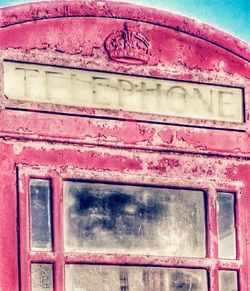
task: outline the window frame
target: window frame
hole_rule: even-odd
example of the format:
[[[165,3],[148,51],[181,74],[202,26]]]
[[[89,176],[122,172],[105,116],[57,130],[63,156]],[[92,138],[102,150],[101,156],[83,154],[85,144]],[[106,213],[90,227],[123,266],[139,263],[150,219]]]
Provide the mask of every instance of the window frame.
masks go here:
[[[215,181],[208,178],[204,179],[198,179],[194,177],[193,181],[189,178],[185,179],[181,178],[172,178],[156,175],[131,174],[114,171],[102,171],[88,170],[76,167],[44,166],[17,165],[18,181],[19,226],[20,282],[20,290],[31,291],[31,263],[49,263],[53,264],[53,269],[54,291],[60,291],[64,290],[65,277],[64,274],[64,265],[71,263],[96,264],[138,266],[194,268],[207,269],[208,283],[208,290],[212,291],[219,290],[219,270],[238,271],[238,285],[239,291],[244,289],[247,285],[246,270],[246,260],[247,256],[245,240],[245,233],[246,225],[244,207],[244,191],[243,184],[239,181],[224,180],[222,181]],[[64,236],[63,197],[63,180],[80,181],[87,181],[117,184],[125,184],[129,185],[171,188],[179,188],[201,190],[205,192],[205,206],[206,254],[205,258],[193,258],[157,256],[92,253],[64,252],[64,247],[63,240]],[[51,181],[52,241],[52,251],[31,251],[30,247],[29,186],[30,179],[48,179]],[[217,230],[216,197],[216,192],[225,192],[234,193],[235,199],[236,259],[231,260],[218,258],[218,239]]]

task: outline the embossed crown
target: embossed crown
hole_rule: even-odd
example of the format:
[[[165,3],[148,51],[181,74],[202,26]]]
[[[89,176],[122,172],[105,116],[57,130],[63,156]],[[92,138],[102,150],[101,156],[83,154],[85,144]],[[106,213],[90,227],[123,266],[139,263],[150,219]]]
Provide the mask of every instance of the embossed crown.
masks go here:
[[[134,64],[145,64],[149,61],[150,55],[150,42],[144,34],[129,30],[126,22],[123,30],[113,31],[107,38],[105,42],[105,48],[107,51],[110,59],[118,62]]]

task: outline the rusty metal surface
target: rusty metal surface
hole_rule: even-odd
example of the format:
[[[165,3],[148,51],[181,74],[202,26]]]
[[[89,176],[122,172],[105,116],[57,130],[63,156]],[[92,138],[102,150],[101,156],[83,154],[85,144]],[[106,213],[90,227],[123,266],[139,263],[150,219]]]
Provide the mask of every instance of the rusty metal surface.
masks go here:
[[[182,16],[130,4],[110,2],[55,1],[27,4],[0,9],[0,100],[1,104],[0,113],[0,210],[1,214],[0,233],[0,288],[4,291],[17,291],[20,283],[19,268],[24,261],[34,260],[51,262],[57,260],[56,270],[58,278],[63,278],[63,273],[58,266],[62,266],[64,260],[71,262],[81,261],[111,264],[124,264],[191,267],[200,266],[210,270],[210,290],[218,290],[218,266],[230,270],[240,270],[240,290],[250,290],[249,280],[250,276],[247,261],[250,257],[250,234],[247,228],[250,221],[249,209],[250,205],[250,160],[249,115],[250,93],[250,51],[247,45],[221,31]],[[26,201],[23,181],[30,175],[48,177],[56,171],[57,179],[70,178],[97,180],[134,184],[157,185],[206,189],[208,194],[207,241],[207,259],[189,260],[185,258],[174,258],[115,255],[87,255],[62,257],[63,248],[61,240],[56,246],[58,253],[52,254],[30,254],[25,245],[20,247],[21,263],[17,261],[19,256],[18,218],[27,217],[27,209],[18,206]],[[117,110],[83,108],[52,104],[37,104],[30,102],[8,100],[4,95],[3,76],[3,59],[41,64],[142,76],[238,87],[243,88],[245,96],[245,123],[232,126],[228,123],[179,118],[161,117],[157,115],[124,112]],[[215,190],[228,191],[238,191],[237,218],[237,261],[218,260],[217,231],[216,227]],[[108,40],[118,31],[124,29],[124,22],[128,25],[130,31],[137,37],[141,34],[145,35],[150,44],[148,53],[144,46],[144,54],[139,63],[124,60],[120,62],[109,50]],[[27,262],[21,277],[29,276]],[[140,48],[133,48],[135,55],[140,54]],[[59,283],[55,283],[55,290],[61,291]],[[23,221],[20,227],[27,228],[27,221]],[[60,218],[56,217],[54,222],[60,224]]]

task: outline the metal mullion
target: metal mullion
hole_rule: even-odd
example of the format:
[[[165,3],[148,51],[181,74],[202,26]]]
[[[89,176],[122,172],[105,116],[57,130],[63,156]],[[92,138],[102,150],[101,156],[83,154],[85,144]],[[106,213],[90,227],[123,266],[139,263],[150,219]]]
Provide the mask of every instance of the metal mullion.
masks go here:
[[[54,272],[54,291],[60,291],[64,290],[64,256],[63,251],[64,253],[63,240],[63,202],[62,204],[63,199],[62,195],[63,193],[62,184],[62,180],[58,173],[54,172],[52,180],[52,195],[53,199],[52,199],[53,233],[53,250],[55,255],[55,259],[53,268]]]
[[[212,291],[218,290],[218,241],[217,236],[218,238],[217,222],[216,199],[216,189],[213,187],[208,187],[207,194],[207,200],[206,198],[207,206],[206,220],[207,230],[207,241],[206,239],[207,245],[207,258],[210,258],[215,262],[210,266],[209,271],[209,290]]]
[[[217,227],[217,221],[216,200],[216,189],[214,188],[208,188],[207,195],[207,212],[206,216],[207,230],[206,235],[207,233],[207,257],[210,258],[214,259],[218,259],[218,241],[217,236],[218,232]]]
[[[237,259],[241,261],[241,267],[238,271],[238,286],[239,290],[244,291],[247,285],[248,285],[247,278],[247,273],[248,271],[246,263],[247,254],[246,243],[244,246],[244,242],[246,242],[246,214],[244,210],[245,197],[245,193],[241,186],[235,193],[235,221],[236,249],[236,253]]]
[[[30,252],[29,257],[29,261],[33,263],[37,262],[44,263],[53,263],[53,262],[55,258],[55,256],[53,252]]]
[[[218,267],[219,269],[228,270],[240,270],[240,269],[242,266],[242,262],[238,260],[233,260],[219,259],[218,262]]]
[[[205,269],[209,269],[215,262],[214,260],[206,258],[201,258],[167,257],[135,255],[117,254],[110,254],[80,253],[65,253],[65,262],[68,263],[103,264],[116,265],[127,265],[146,266],[167,267],[198,268]]]
[[[210,268],[209,273],[209,290],[212,291],[218,291],[219,289],[219,282],[218,273],[218,269],[217,262],[215,265]]]
[[[248,287],[247,275],[247,271],[248,271],[246,266],[244,267],[242,267],[238,272],[238,287],[240,291],[244,291],[246,287],[247,285]]]
[[[30,228],[29,205],[29,177],[24,174],[20,174],[22,175],[18,177],[19,212],[19,220],[20,250],[20,270],[21,278],[20,287],[22,291],[27,291],[31,290],[31,283],[29,279],[30,277],[30,254],[29,256],[30,248]]]

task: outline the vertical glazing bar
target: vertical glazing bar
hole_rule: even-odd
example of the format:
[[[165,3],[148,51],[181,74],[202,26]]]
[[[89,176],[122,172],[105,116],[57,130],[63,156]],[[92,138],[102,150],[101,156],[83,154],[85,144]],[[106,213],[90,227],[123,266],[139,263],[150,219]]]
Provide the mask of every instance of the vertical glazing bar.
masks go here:
[[[54,266],[54,291],[60,291],[64,290],[64,258],[63,253],[64,249],[63,242],[63,208],[62,200],[63,202],[62,192],[63,194],[62,187],[62,179],[57,172],[52,173],[53,203],[53,224],[55,227],[53,228],[54,246],[55,259]]]
[[[244,291],[246,286],[248,285],[247,279],[248,267],[246,263],[247,253],[247,245],[245,244],[246,238],[246,229],[247,227],[245,211],[245,190],[241,188],[240,188],[236,192],[235,199],[236,201],[235,210],[236,238],[236,255],[237,259],[242,261],[242,266],[238,272],[238,286],[239,290]]]
[[[207,257],[212,259],[217,259],[218,257],[218,251],[217,230],[216,205],[216,189],[212,187],[209,187],[207,193]],[[214,260],[214,264],[211,265],[209,273],[209,290],[212,291],[218,290],[218,266],[216,262],[215,264],[215,260]]]
[[[241,268],[238,272],[238,289],[239,291],[243,291],[245,290],[245,286],[248,286],[249,284],[247,278],[247,273],[248,271],[247,266],[245,263],[244,267]]]
[[[216,207],[216,190],[213,188],[208,188],[207,195],[207,257],[210,258],[218,258],[218,249],[217,232],[217,228]]]
[[[19,218],[20,240],[20,283],[21,291],[30,291],[30,280],[27,278],[30,278],[30,258],[29,254],[30,250],[30,246],[29,241],[30,241],[29,234],[29,217],[28,212],[29,199],[28,195],[29,189],[29,179],[26,175],[22,174],[20,175],[18,180],[19,200]]]
[[[246,248],[244,243],[243,242],[245,238],[243,236],[244,231],[246,227],[245,214],[244,203],[243,205],[244,198],[243,194],[242,189],[239,189],[235,195],[235,218],[236,238],[236,258],[239,259],[243,256],[242,251],[246,252]],[[247,254],[245,253],[244,253],[245,256]]]
[[[218,273],[218,267],[216,263],[215,265],[214,265],[210,267],[209,276],[209,291],[217,291],[219,287],[217,286],[219,286]]]

